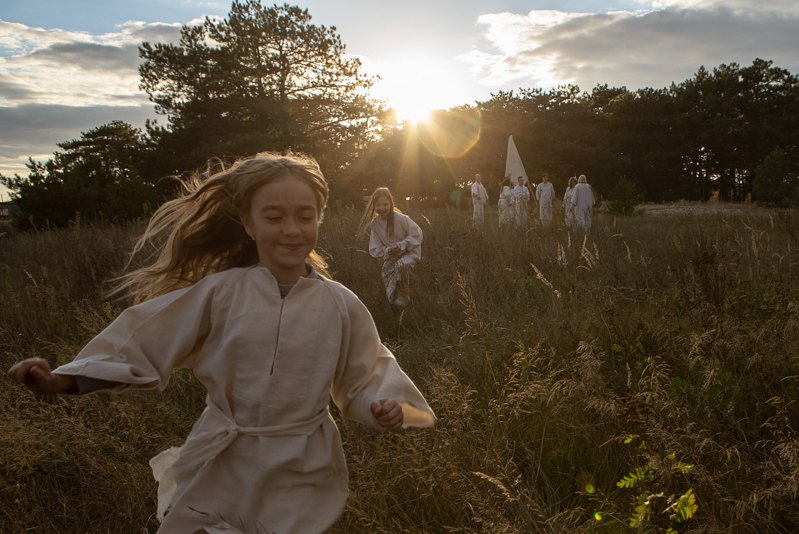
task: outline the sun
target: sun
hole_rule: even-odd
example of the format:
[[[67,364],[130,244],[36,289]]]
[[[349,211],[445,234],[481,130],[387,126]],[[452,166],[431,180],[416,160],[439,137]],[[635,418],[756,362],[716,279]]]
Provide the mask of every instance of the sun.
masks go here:
[[[416,124],[425,122],[429,119],[434,108],[425,103],[424,100],[412,100],[408,99],[407,101],[395,101],[392,106],[398,123],[405,123]]]
[[[427,121],[433,111],[452,107],[463,103],[465,97],[457,89],[463,86],[463,82],[457,79],[452,70],[453,66],[420,56],[418,57],[405,57],[391,61],[385,61],[370,65],[373,71],[381,77],[373,88],[373,95],[385,101],[388,107],[394,110],[398,123],[407,122],[413,124]]]

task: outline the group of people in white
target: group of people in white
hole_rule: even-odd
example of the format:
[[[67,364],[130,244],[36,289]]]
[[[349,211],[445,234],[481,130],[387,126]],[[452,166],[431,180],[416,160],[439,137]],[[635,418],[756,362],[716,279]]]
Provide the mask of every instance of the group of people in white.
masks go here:
[[[585,175],[581,173],[579,177],[573,176],[569,179],[567,188],[563,196],[562,202],[565,224],[568,229],[580,230],[586,234],[590,233],[595,197]],[[502,182],[498,200],[499,226],[522,228],[529,224],[528,206],[532,195],[524,176],[518,176],[514,185],[509,177],[505,177]],[[549,180],[548,174],[544,173],[541,178],[541,182],[534,187],[534,195],[539,207],[539,218],[542,225],[547,226],[553,221],[553,208],[556,198],[554,186]],[[473,228],[481,228],[485,222],[485,206],[490,199],[480,174],[476,174],[471,185],[471,194],[473,209]]]
[[[499,196],[498,204],[499,210],[499,223],[501,227],[512,225],[516,227],[522,227],[527,225],[529,221],[528,212],[528,207],[531,196],[530,192],[525,183],[524,177],[519,176],[515,185],[512,184],[511,180],[508,176],[503,180]],[[475,182],[481,179],[479,173],[475,178]],[[475,228],[483,225],[479,224],[475,223]]]
[[[410,301],[410,280],[413,267],[420,261],[423,236],[422,228],[396,206],[390,190],[384,186],[374,191],[368,201],[358,229],[358,235],[369,235],[369,255],[382,261],[381,274],[388,302],[400,310],[406,308]],[[518,176],[513,186],[510,177],[504,177],[498,199],[499,227],[525,228],[530,224],[529,206],[532,195],[524,176]],[[579,230],[586,234],[590,233],[595,197],[585,175],[581,173],[580,177],[571,177],[562,200],[565,224],[569,230]],[[546,173],[541,176],[541,182],[534,187],[534,195],[539,207],[539,218],[544,227],[552,223],[556,195],[554,187]],[[489,195],[480,174],[476,174],[471,185],[471,195],[473,207],[473,226],[480,229],[485,223],[485,207],[489,200]]]

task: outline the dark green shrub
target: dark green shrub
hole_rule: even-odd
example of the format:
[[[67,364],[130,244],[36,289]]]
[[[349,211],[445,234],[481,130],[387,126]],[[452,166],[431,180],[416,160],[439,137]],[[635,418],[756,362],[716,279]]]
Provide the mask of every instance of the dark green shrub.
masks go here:
[[[636,205],[640,203],[642,198],[637,189],[635,184],[629,179],[622,177],[617,182],[608,195],[608,208],[611,213],[621,215],[633,215]]]

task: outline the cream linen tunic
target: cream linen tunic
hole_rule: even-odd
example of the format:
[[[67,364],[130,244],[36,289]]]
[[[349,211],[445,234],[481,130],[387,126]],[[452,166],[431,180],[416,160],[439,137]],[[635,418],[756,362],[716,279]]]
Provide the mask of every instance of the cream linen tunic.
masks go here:
[[[499,222],[499,226],[502,227],[507,225],[511,222],[513,213],[512,209],[514,197],[513,196],[512,189],[508,186],[503,186],[500,192],[498,200]]]
[[[572,203],[572,199],[574,190],[574,186],[569,186],[564,193],[563,200],[563,206],[564,212],[565,224],[567,228],[571,228],[574,224],[575,214],[575,208]]]
[[[521,227],[526,226],[528,221],[528,214],[527,209],[530,196],[529,189],[524,185],[517,185],[512,189],[513,201],[513,219],[516,226]]]
[[[372,400],[393,398],[402,404],[405,426],[432,426],[436,418],[423,397],[398,365],[393,355],[381,342],[369,311],[351,291],[333,280],[302,277],[283,300],[277,282],[268,269],[259,267],[233,269],[210,275],[195,284],[129,308],[81,351],[75,360],[53,372],[121,383],[110,390],[165,388],[172,368],[189,367],[208,391],[207,405],[182,447],[165,451],[150,461],[159,484],[158,513],[163,519],[158,533],[233,532],[308,533],[323,532],[336,520],[346,503],[348,476],[338,431],[328,411],[331,396],[344,417],[378,428],[369,408]]]
[[[482,183],[476,182],[471,183],[471,193],[473,208],[473,227],[478,228],[482,227],[484,223],[485,205],[488,200],[488,194],[486,189]]]
[[[402,213],[394,212],[394,235],[388,235],[387,222],[379,217],[375,217],[370,224],[370,231],[369,254],[375,258],[384,258],[387,254],[387,248],[399,243],[403,255],[399,257],[406,263],[417,263],[421,258],[421,248],[423,237],[422,229],[409,217]]]
[[[383,258],[381,273],[387,298],[390,303],[394,303],[403,291],[407,291],[408,287],[400,288],[402,284],[403,269],[414,265],[421,260],[423,233],[420,227],[409,217],[402,213],[394,212],[394,235],[388,235],[387,221],[376,216],[370,223],[370,232],[369,253],[373,258]],[[400,245],[401,255],[395,259],[391,259],[388,254],[388,249],[396,244]]]
[[[536,198],[539,202],[539,217],[541,221],[552,221],[552,208],[555,195],[554,186],[549,182],[540,182],[536,188]]]
[[[586,233],[590,233],[592,225],[592,213],[595,200],[591,186],[586,183],[578,183],[575,186],[571,199],[571,203],[574,208],[575,214],[575,219],[579,228]]]

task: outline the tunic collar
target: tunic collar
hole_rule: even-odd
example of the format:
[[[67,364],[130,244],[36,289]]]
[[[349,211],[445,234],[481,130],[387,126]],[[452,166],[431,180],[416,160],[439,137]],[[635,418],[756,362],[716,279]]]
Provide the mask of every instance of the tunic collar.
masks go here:
[[[309,273],[299,278],[295,284],[280,284],[271,272],[268,267],[257,264],[252,267],[252,269],[260,270],[268,275],[274,282],[277,286],[281,296],[281,298],[285,298],[292,289],[297,285],[302,285],[310,281],[321,281],[322,279],[321,275],[310,265],[306,264]]]

